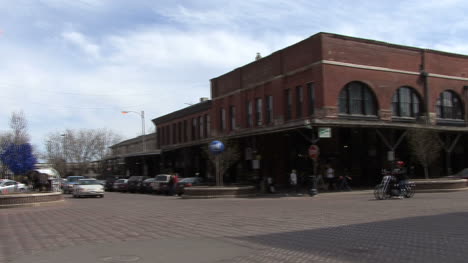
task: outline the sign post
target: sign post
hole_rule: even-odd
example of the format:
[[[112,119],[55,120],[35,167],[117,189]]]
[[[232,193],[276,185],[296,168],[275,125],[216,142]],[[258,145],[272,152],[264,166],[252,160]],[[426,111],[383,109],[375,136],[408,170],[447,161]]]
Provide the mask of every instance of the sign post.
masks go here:
[[[217,186],[222,186],[223,184],[223,175],[221,174],[220,167],[220,155],[225,149],[225,148],[224,144],[220,141],[214,140],[216,141],[212,141],[209,145],[209,150],[215,155],[216,183]]]

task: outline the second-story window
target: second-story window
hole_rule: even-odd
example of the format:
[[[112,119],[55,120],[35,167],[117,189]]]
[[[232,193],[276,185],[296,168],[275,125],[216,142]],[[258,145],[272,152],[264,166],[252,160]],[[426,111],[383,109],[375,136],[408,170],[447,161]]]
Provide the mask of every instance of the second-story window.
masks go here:
[[[198,117],[199,131],[199,138],[204,138],[205,134],[204,136],[204,121],[202,116],[200,116]]]
[[[225,110],[226,109],[222,108],[220,110],[220,130],[223,131],[226,129],[226,117]]]
[[[210,137],[211,135],[211,120],[210,115],[206,114],[205,116],[206,120],[206,133],[207,137]]]
[[[314,115],[315,111],[315,90],[314,85],[313,83],[309,83],[307,84],[308,100],[308,114],[310,115]]]
[[[288,89],[284,91],[285,93],[285,97],[284,95],[285,101],[285,120],[290,120],[291,118],[291,114],[292,102],[291,93],[290,89]]]
[[[247,103],[247,110],[246,108],[247,116],[247,127],[251,127],[253,126],[253,122],[252,115],[253,114],[252,103],[253,102],[249,101]]]
[[[230,128],[231,130],[235,130],[236,128],[236,110],[235,106],[230,106],[230,112],[229,110],[230,118]]]
[[[186,142],[187,142],[188,133],[187,124],[187,120],[184,120],[183,123],[183,141]]]
[[[256,98],[255,101],[255,113],[256,125],[258,126],[262,125],[262,99],[260,98]]]
[[[299,87],[296,87],[296,117],[298,118],[302,117],[302,113],[303,97],[303,90],[301,86],[297,86]]]
[[[196,134],[197,122],[196,118],[192,118],[192,123],[191,134],[191,138],[192,140],[196,140]]]
[[[265,123],[269,124],[270,123],[272,122],[273,114],[273,97],[271,96],[266,96],[265,102],[266,106]]]

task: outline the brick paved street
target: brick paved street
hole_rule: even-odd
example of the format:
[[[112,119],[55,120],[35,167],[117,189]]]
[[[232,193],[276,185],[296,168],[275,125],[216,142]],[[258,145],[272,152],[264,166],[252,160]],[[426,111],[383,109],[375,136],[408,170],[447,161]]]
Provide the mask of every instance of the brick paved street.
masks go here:
[[[107,193],[104,199],[85,198],[79,199],[66,198],[64,203],[46,206],[9,209],[0,209],[0,262],[195,262],[466,262],[468,257],[468,192],[417,194],[413,199],[375,201],[371,192],[352,192],[322,194],[313,198],[303,197],[236,199],[184,200],[173,197],[135,194]]]

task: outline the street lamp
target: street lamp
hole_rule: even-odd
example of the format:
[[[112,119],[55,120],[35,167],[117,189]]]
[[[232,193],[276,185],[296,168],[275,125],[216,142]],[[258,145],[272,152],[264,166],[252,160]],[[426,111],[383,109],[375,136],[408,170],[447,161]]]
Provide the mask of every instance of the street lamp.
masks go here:
[[[121,111],[122,114],[133,113],[140,115],[142,123],[142,142],[143,152],[146,152],[145,135],[145,128],[144,115],[144,111],[142,110],[141,112],[131,111]]]

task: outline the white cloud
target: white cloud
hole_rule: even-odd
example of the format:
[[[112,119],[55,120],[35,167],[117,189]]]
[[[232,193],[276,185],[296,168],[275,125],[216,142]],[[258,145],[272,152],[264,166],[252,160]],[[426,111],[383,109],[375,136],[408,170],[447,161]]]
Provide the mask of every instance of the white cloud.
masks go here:
[[[79,32],[63,32],[62,37],[67,41],[74,45],[75,45],[85,53],[95,59],[99,58],[100,56],[100,50],[99,46],[93,43]]]
[[[140,133],[139,116],[121,115],[120,110],[145,110],[147,120],[146,127],[152,126],[150,120],[198,101],[199,97],[209,97],[209,80],[253,61],[257,51],[266,56],[318,32],[324,31],[413,46],[433,48],[454,52],[468,53],[465,37],[468,29],[465,8],[460,8],[461,1],[394,1],[388,4],[359,0],[352,2],[329,0],[326,5],[320,2],[303,0],[199,1],[125,1],[87,0],[83,1],[42,0],[40,5],[20,0],[21,5],[0,3],[7,10],[17,10],[14,21],[0,16],[0,25],[15,25],[15,28],[4,28],[7,33],[0,37],[0,100],[0,127],[7,127],[8,117],[11,111],[23,109],[31,124],[31,132],[35,144],[41,144],[43,135],[49,132],[71,128],[95,128],[108,127],[130,138]],[[17,21],[31,21],[34,30],[44,29],[33,35],[29,25]],[[17,38],[9,37],[13,29]]]

